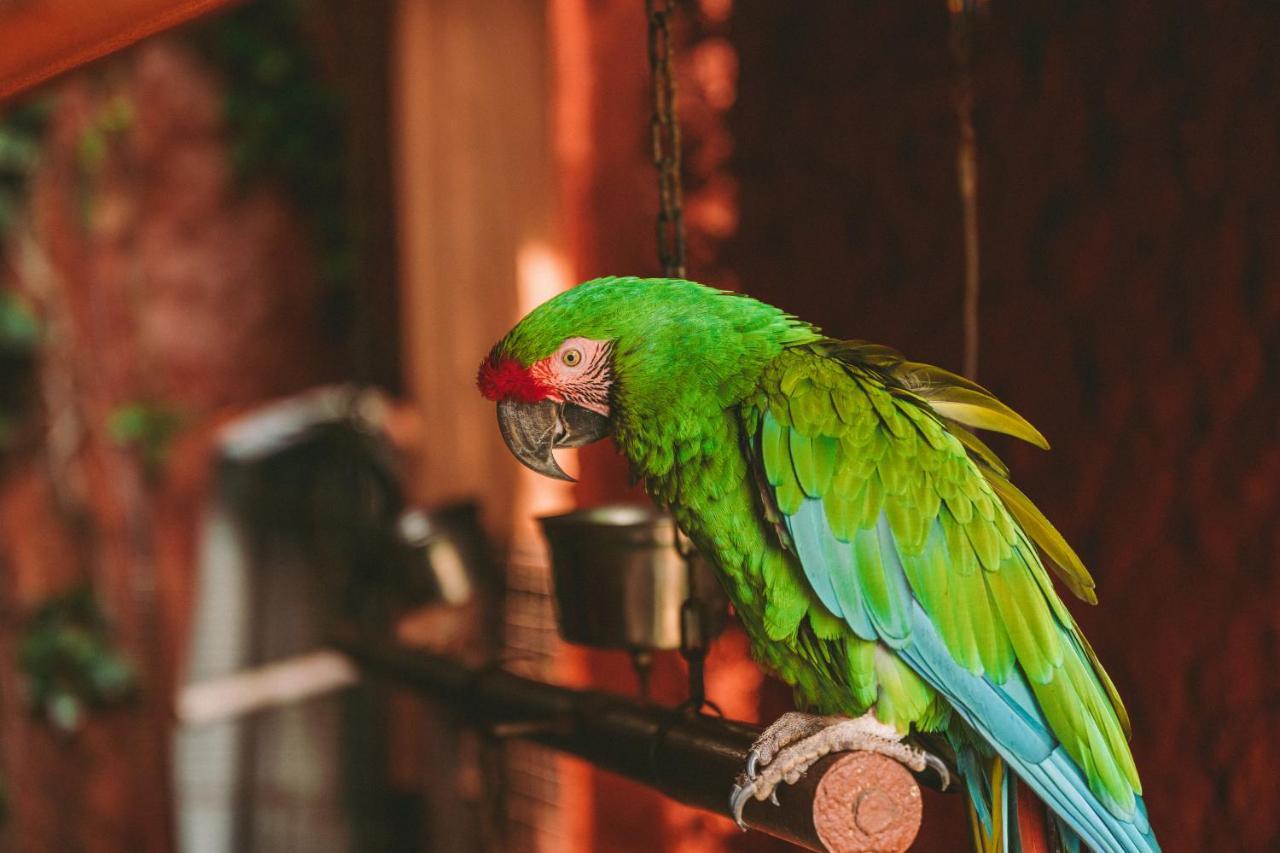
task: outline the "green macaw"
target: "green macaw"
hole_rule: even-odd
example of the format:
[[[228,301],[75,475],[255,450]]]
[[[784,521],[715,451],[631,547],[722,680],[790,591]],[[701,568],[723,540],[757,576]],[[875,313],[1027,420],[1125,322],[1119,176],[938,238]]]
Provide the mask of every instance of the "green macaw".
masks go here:
[[[885,346],[827,338],[816,327],[754,299],[682,280],[611,278],[589,281],[538,306],[496,344],[479,369],[478,386],[497,405],[500,430],[515,457],[537,472],[565,479],[552,450],[583,445],[610,434],[638,477],[715,566],[760,662],[795,688],[798,704],[820,715],[788,714],[763,733],[731,798],[736,817],[749,798],[765,799],[828,751],[866,748],[891,755],[917,769],[943,762],[911,744],[921,738],[940,744],[968,790],[975,841],[982,850],[1035,850],[1035,828],[1056,834],[1061,850],[1157,851],[1128,742],[1129,722],[1119,696],[1050,580],[1046,566],[1078,597],[1094,603],[1094,581],[1059,533],[1010,481],[1008,469],[969,429],[994,429],[1047,448],[1041,433],[983,388],[943,369],[908,361]],[[1050,821],[1028,790],[1048,805]]]

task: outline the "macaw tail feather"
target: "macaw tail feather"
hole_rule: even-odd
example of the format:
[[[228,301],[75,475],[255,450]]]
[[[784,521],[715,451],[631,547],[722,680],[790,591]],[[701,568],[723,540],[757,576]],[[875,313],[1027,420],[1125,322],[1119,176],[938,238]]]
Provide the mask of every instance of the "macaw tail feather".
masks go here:
[[[1051,830],[1045,806],[1030,790],[1019,789],[1015,777],[1010,783],[1011,795],[1015,801],[1013,811],[1016,821],[1016,833],[1022,853],[1055,853],[1055,846],[1051,843],[1050,834]]]
[[[1030,789],[1020,784],[1016,775],[1009,771],[1002,758],[996,756],[982,768],[983,784],[969,783],[969,812],[975,852],[980,853],[1081,853],[1080,840],[1067,825],[1058,819]]]

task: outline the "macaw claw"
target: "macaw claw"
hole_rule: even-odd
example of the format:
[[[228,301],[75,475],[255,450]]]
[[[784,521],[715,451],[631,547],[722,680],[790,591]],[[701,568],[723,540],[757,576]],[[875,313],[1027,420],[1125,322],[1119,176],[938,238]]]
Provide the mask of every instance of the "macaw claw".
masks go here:
[[[858,718],[821,717],[793,712],[783,716],[761,734],[747,755],[745,770],[733,787],[730,798],[730,812],[739,827],[746,830],[743,812],[749,799],[767,800],[778,806],[777,789],[783,784],[795,784],[818,759],[833,752],[852,751],[869,751],[886,755],[917,772],[929,767],[938,774],[943,790],[949,786],[950,775],[944,763],[938,757],[903,742],[896,729],[879,721],[871,711]]]

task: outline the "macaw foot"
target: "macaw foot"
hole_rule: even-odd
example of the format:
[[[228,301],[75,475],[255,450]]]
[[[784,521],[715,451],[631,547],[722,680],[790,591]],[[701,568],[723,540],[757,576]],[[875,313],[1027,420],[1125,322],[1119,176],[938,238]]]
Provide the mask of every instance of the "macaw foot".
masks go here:
[[[782,783],[793,784],[815,763],[827,754],[844,751],[870,751],[886,755],[917,772],[931,766],[939,775],[945,790],[949,781],[949,773],[944,763],[935,756],[904,743],[896,729],[881,722],[870,711],[859,718],[825,717],[793,712],[785,714],[766,729],[755,742],[748,756],[746,769],[733,788],[730,801],[733,818],[745,830],[742,813],[748,799],[771,800],[777,805],[776,790]]]

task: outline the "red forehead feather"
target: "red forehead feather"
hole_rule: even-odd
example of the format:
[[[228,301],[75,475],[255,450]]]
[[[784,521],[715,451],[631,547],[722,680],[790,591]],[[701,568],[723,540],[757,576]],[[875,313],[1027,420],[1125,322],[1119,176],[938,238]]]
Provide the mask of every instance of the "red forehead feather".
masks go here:
[[[477,386],[485,398],[494,401],[512,399],[526,403],[538,402],[548,397],[550,388],[517,361],[511,358],[504,358],[495,362],[493,358],[488,358],[481,362],[477,377]]]

